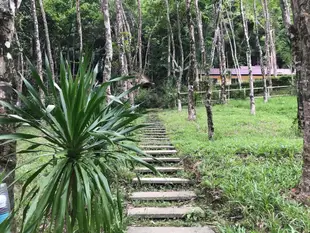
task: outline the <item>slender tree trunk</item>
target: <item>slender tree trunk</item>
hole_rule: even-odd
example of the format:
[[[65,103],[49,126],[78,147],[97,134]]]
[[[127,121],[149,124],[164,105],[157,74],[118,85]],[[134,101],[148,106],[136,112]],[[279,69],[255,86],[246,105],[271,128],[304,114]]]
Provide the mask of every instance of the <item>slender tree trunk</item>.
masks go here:
[[[310,30],[309,26],[310,18],[310,1],[306,0],[293,0],[292,3],[293,12],[295,29],[297,29],[300,46],[300,52],[297,54],[299,58],[297,60],[301,61],[301,83],[303,100],[304,118],[304,136],[303,159],[303,169],[301,183],[301,194],[309,202],[310,192],[310,88],[308,84],[309,83],[310,65]]]
[[[249,39],[248,28],[247,21],[243,4],[243,0],[240,0],[240,9],[242,17],[243,24],[244,34],[246,41],[247,50],[246,51],[247,61],[249,73],[250,94],[250,113],[254,116],[256,112],[255,109],[254,89],[254,83],[252,71],[251,51],[251,49]]]
[[[298,127],[300,130],[304,130],[303,105],[303,98],[301,89],[301,62],[300,58],[301,58],[300,52],[301,52],[299,45],[299,40],[300,40],[299,36],[297,32],[297,26],[294,26],[291,21],[290,15],[290,6],[288,2],[288,0],[280,0],[280,4],[282,12],[282,15],[283,21],[285,25],[287,35],[290,40],[291,44],[293,61],[293,67],[296,71],[296,76],[295,76],[297,92],[297,111]],[[293,13],[294,17],[294,21],[298,21],[297,17],[299,16]],[[294,7],[293,5],[292,8]]]
[[[222,21],[220,24],[219,38],[218,41],[218,46],[219,60],[220,66],[221,84],[221,91],[220,100],[221,104],[227,104],[226,82],[227,71],[226,64],[225,48],[225,44],[223,28]]]
[[[266,77],[265,70],[265,66],[263,56],[263,52],[262,47],[260,43],[259,37],[258,26],[257,9],[256,4],[256,0],[253,1],[254,13],[254,24],[256,40],[256,44],[259,51],[259,53],[260,63],[263,80],[263,98],[265,103],[268,102],[268,95]]]
[[[16,100],[15,100],[13,92],[11,88],[14,87],[14,83],[19,82],[19,80],[14,81],[14,78],[18,79],[19,75],[14,77],[14,64],[12,56],[12,41],[14,33],[14,22],[15,16],[21,2],[22,1],[4,1],[0,8],[0,100],[8,102],[14,105]],[[11,174],[3,181],[8,184],[9,188],[9,195],[10,203],[12,210],[14,207],[14,187],[13,183],[15,176],[14,170],[16,166],[16,143],[12,142],[4,145],[0,145],[0,172],[7,174],[5,175]],[[15,132],[15,127],[12,124],[8,125],[0,125],[0,134],[6,134]],[[8,113],[8,109],[0,105],[0,113],[4,114]]]
[[[127,61],[128,67],[128,72],[129,74],[132,73],[133,68],[132,65],[131,45],[132,43],[131,36],[132,38],[130,27],[123,7],[121,3],[122,19],[122,20],[124,28],[124,33],[126,34],[125,41],[125,49]]]
[[[179,76],[177,82],[177,91],[178,101],[177,99],[178,105],[178,110],[179,112],[182,111],[181,94],[181,88],[183,75],[184,69],[184,58],[183,43],[181,35],[180,17],[179,12],[179,3],[178,1],[176,2],[177,6],[177,19],[178,35],[178,39],[180,51],[180,60],[181,58],[179,69]]]
[[[206,96],[205,105],[207,116],[208,135],[209,140],[213,139],[214,133],[213,117],[212,108],[212,104],[211,100],[212,96],[212,89],[210,80],[209,79],[207,83],[207,87]]]
[[[267,78],[269,83],[269,89],[273,88],[272,87],[271,68],[272,70],[271,56],[272,58],[271,49],[271,29],[270,20],[269,7],[268,0],[262,0],[262,4],[265,18],[265,37],[266,35],[265,44],[265,51],[267,71]]]
[[[228,11],[226,11],[226,13],[228,21],[229,28],[231,32],[231,37],[232,37],[231,41],[232,45],[232,55],[234,60],[235,66],[235,70],[236,68],[237,74],[239,87],[241,90],[242,86],[242,79],[241,75],[239,62],[237,52],[236,39],[233,22]],[[231,9],[230,7],[230,11],[231,13]]]
[[[270,35],[271,33],[271,54],[272,60],[273,76],[275,78],[277,78],[277,60],[276,53],[275,36],[275,30],[273,30],[275,29],[271,30]]]
[[[36,57],[36,66],[38,74],[40,77],[43,82],[43,76],[42,61],[41,44],[40,46],[39,31],[38,22],[36,8],[36,4],[35,0],[31,0],[31,5],[33,22],[34,30],[35,49]],[[40,97],[43,102],[44,102],[44,94],[42,90],[40,88]]]
[[[44,27],[46,43],[47,56],[49,60],[51,72],[52,74],[52,78],[55,82],[55,80],[54,63],[52,53],[50,40],[49,33],[48,25],[47,23],[46,16],[44,8],[43,0],[39,0],[39,1],[41,12]]]
[[[139,24],[138,33],[138,50],[139,66],[139,75],[141,76],[143,70],[141,69],[143,69],[142,65],[143,67],[142,54],[142,19],[141,4],[141,0],[137,0],[138,4],[139,20],[138,26]]]
[[[126,57],[124,47],[124,40],[123,36],[124,34],[123,30],[122,17],[121,6],[121,2],[120,0],[116,0],[115,2],[116,6],[116,36],[118,48],[119,55],[120,69],[121,76],[128,76],[128,71]],[[128,90],[128,81],[126,80],[122,82],[123,92],[124,90],[124,92]],[[128,95],[124,97],[127,101],[128,98]]]
[[[189,65],[188,78],[188,120],[196,120],[196,112],[194,98],[194,86],[195,80],[197,83],[197,71],[196,52],[195,41],[194,30],[194,26],[191,13],[191,0],[186,0],[186,10],[188,26],[189,31],[190,43]]]
[[[106,82],[110,80],[111,76],[112,61],[113,55],[112,38],[111,33],[110,18],[109,9],[108,0],[102,0],[101,4],[103,16],[104,16],[105,36],[106,41],[105,45],[105,49],[106,53],[104,63],[103,78],[103,82]],[[111,90],[109,86],[107,89],[107,96],[112,95],[111,94]],[[107,97],[107,101],[109,101],[109,98]]]
[[[76,0],[76,10],[77,24],[79,39],[79,56],[82,56],[83,52],[83,41],[82,26],[80,10],[80,0]]]
[[[195,0],[195,4],[196,16],[198,32],[199,41],[199,45],[201,57],[201,68],[199,69],[205,70],[206,68],[206,58],[205,45],[203,31],[202,19],[202,15],[200,9],[199,10],[198,0]]]
[[[23,50],[21,46],[17,32],[15,32],[15,38],[16,42],[19,52],[18,64],[17,69],[18,69],[20,74],[24,77],[24,57]],[[23,84],[22,79],[18,78],[16,81],[16,90],[20,93],[22,93]],[[21,105],[20,98],[17,97],[17,100],[16,105],[20,107]],[[16,74],[17,77],[20,75]]]

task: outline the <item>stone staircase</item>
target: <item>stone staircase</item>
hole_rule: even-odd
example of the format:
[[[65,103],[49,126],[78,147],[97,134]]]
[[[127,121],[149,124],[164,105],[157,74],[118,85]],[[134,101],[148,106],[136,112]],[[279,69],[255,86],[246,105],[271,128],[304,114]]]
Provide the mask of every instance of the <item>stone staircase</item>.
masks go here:
[[[141,158],[147,162],[152,163],[160,174],[155,176],[150,169],[142,167],[135,168],[135,172],[140,174],[139,178],[134,178],[132,182],[136,190],[128,196],[130,204],[127,210],[127,215],[129,218],[145,220],[147,219],[154,220],[177,220],[186,218],[188,215],[200,217],[204,216],[204,212],[200,207],[187,203],[192,203],[197,196],[190,188],[193,182],[192,180],[184,178],[184,170],[181,158],[177,157],[177,151],[171,143],[167,135],[164,127],[155,114],[149,115],[147,125],[141,132],[140,143],[140,147],[147,154],[153,157]],[[210,227],[140,227],[130,226],[127,233],[215,233]],[[172,203],[167,205],[169,207],[156,207],[156,201]],[[145,204],[155,202],[154,206]],[[139,202],[140,206],[135,206],[135,202]],[[173,206],[176,201],[178,206]],[[152,186],[152,190],[147,188]],[[142,191],[142,189],[149,191]]]

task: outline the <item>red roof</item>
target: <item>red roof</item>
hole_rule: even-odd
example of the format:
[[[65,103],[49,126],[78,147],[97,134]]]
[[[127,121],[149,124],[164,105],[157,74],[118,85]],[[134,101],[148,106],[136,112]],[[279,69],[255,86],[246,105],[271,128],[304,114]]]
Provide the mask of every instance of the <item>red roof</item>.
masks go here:
[[[277,69],[277,74],[280,75],[291,75],[293,74],[291,70],[292,69]],[[258,76],[262,75],[261,68],[260,66],[252,66],[252,71],[253,75],[257,75]],[[247,75],[249,74],[248,67],[246,66],[241,66],[240,69],[240,74],[243,75]],[[208,73],[212,76],[213,75],[220,75],[220,69],[218,68],[212,68],[211,70],[210,68],[210,73]],[[227,70],[229,73],[230,71],[233,76],[237,75],[237,69],[233,68],[228,68]],[[273,70],[271,70],[271,75],[274,75]],[[265,72],[267,73],[267,68]]]

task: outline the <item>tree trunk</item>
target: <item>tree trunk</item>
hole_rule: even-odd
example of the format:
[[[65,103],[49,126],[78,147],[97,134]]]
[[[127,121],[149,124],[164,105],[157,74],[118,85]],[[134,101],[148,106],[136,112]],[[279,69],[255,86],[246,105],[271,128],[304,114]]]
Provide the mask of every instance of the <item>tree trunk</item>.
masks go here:
[[[212,89],[211,85],[212,85],[210,78],[207,83],[207,87],[206,96],[205,105],[207,116],[208,135],[209,140],[213,139],[214,133],[213,117],[212,108],[211,98],[212,96]]]
[[[196,12],[197,26],[198,29],[199,45],[201,57],[201,65],[200,69],[203,70],[207,69],[206,68],[206,56],[205,47],[203,31],[202,19],[202,15],[200,9],[199,10],[198,0],[195,0],[195,8]]]
[[[306,197],[309,201],[310,191],[310,86],[308,85],[309,81],[310,65],[310,30],[309,26],[310,18],[310,2],[307,0],[293,0],[292,4],[294,19],[295,28],[296,28],[298,32],[298,36],[300,44],[300,53],[298,53],[299,58],[297,60],[302,61],[301,68],[301,83],[303,100],[304,116],[304,136],[303,159],[303,168],[301,184],[301,195]]]
[[[263,9],[265,18],[265,37],[266,35],[265,44],[265,52],[267,71],[267,78],[269,83],[269,88],[272,88],[272,83],[271,72],[272,66],[271,59],[272,55],[271,48],[271,31],[270,18],[269,9],[268,0],[262,0]]]
[[[189,31],[190,43],[189,63],[188,80],[188,120],[193,121],[191,120],[196,120],[196,112],[194,98],[194,86],[195,80],[197,83],[197,71],[196,52],[195,41],[194,30],[194,26],[191,13],[191,0],[186,0],[186,10],[188,27]]]
[[[48,25],[47,23],[46,16],[44,8],[43,0],[39,0],[39,1],[41,12],[44,27],[46,43],[47,56],[49,60],[51,72],[52,74],[52,78],[55,82],[55,80],[54,63],[52,55],[51,45],[50,41]]]
[[[122,19],[124,30],[125,35],[126,33],[125,41],[126,41],[125,45],[125,49],[127,61],[128,67],[128,72],[129,74],[132,73],[133,68],[132,65],[131,46],[132,42],[131,37],[132,37],[130,27],[123,7],[121,3]]]
[[[24,76],[24,57],[23,50],[21,46],[17,32],[15,30],[15,38],[16,44],[18,48],[19,52],[19,55],[17,69],[22,76],[23,78]],[[22,79],[18,78],[16,81],[16,90],[20,93],[22,93],[23,84]],[[19,108],[21,105],[20,99],[18,96],[17,98],[16,104]],[[16,74],[14,74],[18,76],[20,75]]]
[[[179,76],[177,82],[177,91],[178,101],[177,99],[178,105],[178,110],[179,112],[182,111],[181,94],[180,95],[181,91],[182,80],[184,69],[184,58],[183,43],[181,35],[180,17],[179,14],[179,2],[176,2],[177,6],[177,21],[178,33],[178,37],[180,52],[180,59],[181,59],[180,63],[181,63],[179,67]]]
[[[14,81],[15,77],[17,80],[19,76],[14,76],[14,69],[13,64],[14,64],[11,52],[12,52],[12,41],[14,33],[14,22],[15,16],[21,2],[22,1],[13,1],[3,0],[0,9],[0,100],[6,101],[14,105],[16,101],[12,90],[12,86],[20,80]],[[10,175],[3,182],[7,183],[9,187],[9,197],[10,201],[11,209],[14,209],[14,187],[13,183],[15,175],[14,170],[16,166],[16,143],[12,142],[4,145],[0,145],[0,172],[4,172],[6,175],[10,173]],[[3,126],[5,125],[0,126],[0,134],[14,133],[15,129],[12,124]],[[7,109],[0,105],[0,113],[3,114],[9,113]]]
[[[165,0],[166,6],[167,12],[166,10],[166,15],[168,27],[168,53],[167,57],[168,61],[167,63],[168,69],[167,75],[168,73],[168,77],[171,76],[171,68],[172,70],[172,76],[175,77],[175,67],[174,63],[175,59],[175,48],[174,37],[172,28],[170,20],[170,9],[168,0]],[[171,53],[172,55],[172,63],[171,60]],[[171,52],[172,49],[172,54]]]
[[[301,130],[305,129],[304,128],[303,105],[303,100],[301,82],[301,54],[300,56],[301,50],[299,44],[300,38],[298,32],[297,34],[298,29],[297,25],[296,25],[298,21],[298,14],[295,14],[297,13],[293,11],[293,15],[295,26],[291,23],[289,7],[287,0],[280,0],[283,20],[285,24],[285,26],[287,30],[287,34],[290,40],[292,49],[293,62],[293,66],[296,71],[296,75],[295,77],[296,81],[297,95],[297,112],[298,128]],[[296,7],[292,4],[292,8],[296,8]]]
[[[120,0],[116,0],[115,2],[116,6],[116,34],[118,49],[119,54],[120,70],[121,76],[128,76],[128,70],[126,57],[124,47],[124,36],[123,38],[124,33],[122,19],[121,4],[122,4]],[[128,90],[128,81],[126,80],[122,82],[122,88],[124,92]],[[125,100],[129,99],[128,98],[128,96],[124,96]]]
[[[34,30],[35,49],[36,57],[36,66],[38,74],[43,82],[43,76],[42,61],[41,44],[40,46],[39,31],[38,22],[36,8],[36,4],[35,0],[31,0],[31,5],[33,22]],[[44,94],[42,90],[40,88],[40,97],[43,102],[44,102]]]
[[[239,62],[237,53],[236,38],[233,24],[232,20],[228,11],[226,11],[226,13],[228,21],[229,28],[231,32],[231,37],[232,37],[231,41],[232,45],[232,55],[234,60],[235,66],[235,70],[236,68],[237,74],[239,87],[241,90],[242,86],[242,79],[241,75]],[[230,11],[231,13],[231,8]]]
[[[250,94],[250,113],[254,116],[256,112],[255,109],[254,88],[254,83],[252,71],[251,51],[251,49],[249,39],[248,29],[247,20],[245,15],[245,11],[243,5],[243,0],[240,0],[240,9],[242,17],[243,24],[244,34],[246,41],[246,49],[247,63],[249,72],[249,76]]]
[[[104,16],[105,36],[106,41],[105,44],[105,49],[106,53],[104,63],[103,78],[103,82],[106,82],[110,80],[111,76],[112,61],[113,55],[112,40],[111,33],[110,18],[109,9],[108,0],[102,0],[101,4],[103,16]],[[112,95],[111,94],[111,90],[109,86],[107,89],[107,96]],[[107,101],[109,101],[109,98],[107,97]]]
[[[225,44],[223,28],[222,21],[220,24],[219,38],[218,41],[218,47],[219,59],[220,67],[221,83],[221,87],[220,100],[221,104],[227,104],[226,82],[226,78],[227,72],[226,63],[225,48]]]
[[[137,0],[138,4],[139,19],[138,26],[139,24],[138,33],[138,50],[139,66],[139,75],[141,75],[143,70],[142,71],[143,67],[142,69],[143,64],[142,57],[142,19],[141,4],[141,0]]]
[[[263,98],[265,103],[268,102],[268,95],[266,77],[265,70],[265,66],[263,56],[262,46],[261,46],[259,38],[258,23],[257,13],[256,0],[253,1],[254,13],[254,24],[256,40],[256,44],[259,51],[259,53],[260,63],[263,80],[263,94],[264,92]]]
[[[80,6],[80,0],[76,0],[76,8],[77,24],[79,39],[79,56],[81,57],[83,53],[83,42],[82,25],[81,21]]]

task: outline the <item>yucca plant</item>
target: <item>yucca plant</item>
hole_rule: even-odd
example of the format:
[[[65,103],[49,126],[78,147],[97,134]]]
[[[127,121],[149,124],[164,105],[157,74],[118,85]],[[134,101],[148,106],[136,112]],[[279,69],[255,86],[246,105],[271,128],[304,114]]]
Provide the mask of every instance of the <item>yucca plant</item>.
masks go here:
[[[132,124],[140,115],[134,112],[135,108],[124,103],[120,100],[130,92],[138,88],[137,86],[118,96],[109,96],[110,102],[106,101],[106,87],[112,83],[122,80],[122,78],[115,79],[98,86],[96,80],[97,69],[90,67],[89,59],[85,58],[80,64],[78,74],[73,78],[70,67],[62,58],[60,65],[60,79],[58,84],[53,81],[47,60],[46,63],[46,76],[49,86],[48,90],[41,80],[35,68],[32,65],[32,74],[37,86],[44,92],[45,96],[51,96],[52,104],[46,106],[40,98],[39,91],[30,83],[22,77],[24,84],[27,89],[27,97],[21,93],[16,92],[26,110],[1,101],[0,104],[10,109],[11,114],[0,116],[0,124],[21,124],[25,123],[38,130],[41,134],[31,134],[19,133],[0,135],[0,140],[23,140],[33,143],[28,149],[22,151],[22,153],[31,153],[38,152],[42,147],[50,149],[43,156],[51,158],[35,170],[30,172],[29,177],[23,185],[21,196],[21,205],[23,205],[23,219],[21,231],[27,233],[38,232],[44,222],[48,222],[46,231],[58,233],[67,232],[92,233],[103,232],[107,233],[122,232],[122,204],[119,196],[111,190],[111,182],[107,177],[125,162],[133,163],[138,162],[154,170],[153,167],[139,159],[134,153],[144,155],[142,151],[135,147],[130,135],[135,130],[143,126]],[[34,142],[36,138],[43,138],[45,143]],[[3,228],[0,232],[4,232],[4,223]]]

